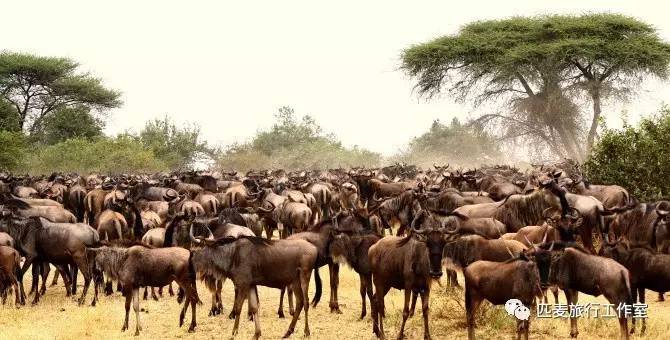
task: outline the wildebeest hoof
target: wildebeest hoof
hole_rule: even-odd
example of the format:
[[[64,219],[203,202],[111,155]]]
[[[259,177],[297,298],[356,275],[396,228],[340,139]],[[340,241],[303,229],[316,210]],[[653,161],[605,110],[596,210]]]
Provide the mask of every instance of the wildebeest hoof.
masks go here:
[[[342,314],[342,311],[338,308],[340,307],[331,307],[331,313]]]
[[[572,338],[576,338],[578,336],[579,332],[577,331],[572,331],[571,330],[570,335]]]
[[[291,334],[292,334],[294,330],[292,329],[291,329],[287,330],[287,331],[283,337],[284,338],[289,338]]]
[[[152,299],[155,301],[159,301],[158,297],[154,295],[152,295]]]
[[[194,333],[195,331],[194,327],[190,327],[188,330],[188,333]]]
[[[278,311],[278,317],[281,318],[285,318],[285,314],[284,314],[283,310],[279,310],[281,311]]]
[[[229,315],[228,316],[229,319],[231,320],[235,319],[236,315],[235,315],[234,311],[231,311]]]
[[[136,333],[135,331],[134,336],[139,336],[140,332],[139,334],[139,330],[136,330]]]
[[[94,299],[91,304],[92,307],[95,307],[96,306],[96,302]]]

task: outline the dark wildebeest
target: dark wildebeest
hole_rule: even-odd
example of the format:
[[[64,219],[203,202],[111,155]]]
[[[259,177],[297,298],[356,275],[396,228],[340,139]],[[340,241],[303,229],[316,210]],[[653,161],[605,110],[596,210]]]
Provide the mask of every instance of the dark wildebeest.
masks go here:
[[[432,280],[442,277],[442,259],[445,242],[444,230],[439,220],[426,211],[420,211],[412,222],[410,232],[406,237],[392,236],[383,238],[370,247],[368,254],[372,273],[373,282],[375,286],[374,303],[372,303],[373,332],[379,337],[384,339],[383,319],[385,315],[384,297],[392,287],[405,291],[403,318],[398,337],[402,339],[406,321],[410,314],[410,299],[412,294],[421,296],[424,327],[424,339],[431,339],[428,321],[429,319],[429,299]]]
[[[424,208],[431,210],[452,211],[462,206],[467,205],[485,203],[490,203],[494,202],[490,197],[482,195],[472,196],[465,196],[459,191],[452,188],[447,189],[437,193],[428,193],[427,197],[424,202]]]
[[[542,296],[541,273],[535,262],[531,260],[522,252],[516,257],[509,260],[509,253],[507,261],[503,262],[485,261],[481,260],[472,263],[464,270],[465,284],[465,304],[468,333],[468,339],[474,339],[475,316],[478,308],[483,300],[487,300],[495,305],[501,305],[512,299],[518,299],[528,308],[532,311],[535,303],[535,298]],[[517,320],[517,339],[520,339],[523,333],[524,338],[528,339],[530,320]],[[544,283],[548,272],[544,271]]]
[[[13,293],[15,297],[15,306],[18,307],[21,302],[21,293],[19,289],[17,276],[19,275],[20,267],[20,255],[14,248],[0,244],[0,295],[2,295],[2,304],[6,304],[7,291],[11,288],[13,289]]]
[[[0,200],[5,209],[12,211],[14,215],[26,218],[36,216],[43,217],[53,222],[76,223],[76,217],[69,211],[61,207],[55,206],[33,206],[19,199],[12,199]]]
[[[637,303],[639,293],[639,302],[645,305],[645,290],[649,289],[656,292],[662,293],[670,290],[670,255],[666,254],[659,254],[652,249],[645,245],[638,245],[630,246],[627,241],[620,241],[614,243],[606,244],[601,247],[600,255],[611,258],[625,266],[630,271],[630,280],[632,299],[632,303]],[[644,334],[646,330],[646,318],[643,318],[642,325],[641,334]],[[632,322],[631,335],[635,330],[635,317]]]
[[[454,211],[469,217],[492,217],[506,225],[506,232],[515,232],[521,228],[530,225],[538,225],[543,219],[542,215],[544,210],[551,207],[561,209],[563,215],[568,215],[570,207],[565,196],[565,190],[561,188],[551,179],[547,179],[541,183],[540,188],[535,189],[532,193],[523,195],[512,195],[506,198],[504,201],[462,206]]]
[[[203,240],[204,248],[192,251],[192,263],[198,273],[220,280],[228,277],[234,282],[236,294],[233,310],[236,316],[232,334],[237,334],[243,301],[248,298],[249,311],[255,323],[255,330],[254,339],[259,339],[261,332],[258,311],[259,304],[257,286],[264,286],[281,289],[288,286],[297,297],[297,310],[283,338],[286,338],[292,334],[302,309],[304,308],[305,326],[305,337],[310,335],[308,319],[309,302],[308,297],[308,289],[311,271],[315,269],[318,252],[315,246],[304,240],[282,240],[274,241],[256,237],[242,236],[238,238],[225,238],[217,240]],[[317,295],[322,287],[317,284]]]
[[[558,242],[540,245],[539,250],[549,249],[550,257],[537,258],[539,267],[548,266],[549,270],[548,285],[556,285],[563,290],[566,296],[568,305],[577,305],[578,291],[596,297],[602,294],[612,304],[616,306],[620,304],[632,305],[631,286],[629,279],[629,271],[622,265],[612,259],[589,254],[587,250],[573,243]],[[630,315],[619,315],[620,335],[621,339],[628,339],[628,330],[627,319]],[[577,318],[571,314],[570,322],[571,326],[570,337],[577,337],[578,333],[577,324]]]
[[[175,280],[185,292],[185,301],[179,317],[179,325],[182,326],[187,308],[191,304],[192,318],[188,332],[194,332],[196,325],[196,304],[200,302],[197,293],[195,278],[195,272],[191,264],[189,250],[179,247],[153,248],[143,245],[136,245],[128,248],[104,247],[87,249],[87,255],[92,262],[92,270],[98,277],[102,273],[121,284],[125,298],[125,318],[122,331],[128,330],[129,315],[131,300],[136,314],[136,337],[141,329],[139,315],[139,290],[141,286],[162,287]]]
[[[397,235],[404,235],[405,228],[411,223],[421,207],[417,198],[417,193],[412,190],[407,190],[396,196],[397,197],[390,198],[382,202],[374,209],[371,212],[377,211],[384,227],[390,230],[394,221],[399,222],[400,226],[397,232]]]
[[[370,300],[370,304],[373,305],[372,274],[368,253],[369,248],[381,238],[377,234],[372,234],[354,235],[350,236],[345,233],[340,233],[333,238],[330,247],[330,256],[335,263],[343,264],[345,263],[352,267],[355,272],[359,274],[362,309],[360,319],[363,319],[366,315],[366,293]]]
[[[17,250],[26,258],[19,276],[22,299],[25,297],[22,280],[23,276],[30,265],[34,263],[48,262],[56,265],[63,278],[70,278],[65,269],[66,265],[76,265],[84,273],[85,284],[82,294],[78,301],[79,305],[83,304],[91,279],[88,269],[86,255],[86,245],[78,235],[76,231],[67,224],[51,223],[42,218],[36,217],[25,219],[20,218],[16,219],[10,216],[7,220],[5,217],[0,225],[0,231],[6,232],[13,237]],[[33,305],[38,302],[40,294],[36,289]],[[66,281],[66,290],[68,297],[70,294],[70,283]],[[33,287],[38,283],[34,280]],[[36,264],[36,268],[41,267]]]

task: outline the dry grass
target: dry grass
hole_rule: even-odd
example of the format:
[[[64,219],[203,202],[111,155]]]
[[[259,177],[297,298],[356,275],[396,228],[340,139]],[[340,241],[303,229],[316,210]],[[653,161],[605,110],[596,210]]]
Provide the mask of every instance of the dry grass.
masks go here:
[[[0,339],[77,339],[86,338],[107,339],[132,338],[135,322],[131,308],[130,331],[120,332],[124,314],[123,299],[118,293],[111,297],[102,297],[98,307],[78,307],[74,301],[64,297],[64,289],[61,282],[57,287],[51,287],[37,307],[26,306],[17,310],[10,304],[0,307]],[[154,339],[169,338],[210,339],[230,338],[232,321],[227,319],[232,300],[232,282],[227,282],[224,287],[224,315],[213,318],[207,316],[210,295],[202,285],[198,289],[204,304],[198,308],[198,326],[195,334],[187,334],[187,326],[177,328],[179,307],[174,298],[166,297],[159,301],[141,301],[141,306],[145,311],[141,313],[142,332],[140,338]],[[329,314],[327,301],[329,294],[327,268],[321,269],[324,280],[324,298],[318,307],[310,310],[311,339],[373,339],[370,320],[359,321],[360,305],[357,275],[347,268],[341,271],[339,296],[343,315]],[[462,291],[434,285],[431,302],[431,328],[434,339],[466,338]],[[501,308],[485,304],[478,316],[477,336],[481,339],[513,338],[515,323]],[[261,288],[261,323],[264,339],[276,339],[281,337],[288,327],[289,319],[278,319],[276,315],[279,291],[274,289]],[[667,339],[670,326],[670,302],[662,303],[655,302],[656,294],[648,291],[647,297],[650,302],[648,330],[645,339]],[[580,319],[579,324],[580,332],[579,339],[609,339],[618,337],[618,322],[614,319]],[[531,326],[531,338],[536,339],[569,338],[568,320],[533,319]],[[402,300],[401,292],[393,290],[386,297],[387,313],[385,323],[387,336],[395,338],[401,318]],[[408,322],[406,333],[407,339],[421,339],[423,330],[419,306],[416,315]],[[253,334],[253,322],[241,321],[239,339],[249,339]],[[303,324],[301,319],[292,338],[303,338]],[[602,297],[597,299],[581,294],[580,302],[596,301],[605,302]]]

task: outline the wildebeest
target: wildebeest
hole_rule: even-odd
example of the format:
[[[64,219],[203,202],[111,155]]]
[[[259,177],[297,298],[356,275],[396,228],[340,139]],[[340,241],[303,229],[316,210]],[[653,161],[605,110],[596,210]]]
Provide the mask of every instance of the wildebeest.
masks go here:
[[[9,246],[0,245],[0,293],[2,296],[2,302],[4,306],[6,301],[7,291],[11,288],[13,289],[13,293],[15,297],[15,306],[18,307],[21,302],[22,296],[18,286],[18,281],[17,276],[19,275],[20,267],[20,255],[15,249]]]
[[[55,206],[33,206],[19,199],[5,199],[0,207],[4,206],[4,209],[10,210],[14,214],[25,218],[35,216],[43,217],[53,222],[76,223],[76,217],[69,211],[61,207]]]
[[[417,198],[417,193],[412,190],[407,190],[396,196],[382,202],[372,211],[377,211],[380,217],[384,227],[390,230],[394,221],[398,221],[400,225],[396,235],[403,235],[405,227],[411,223],[421,207]]]
[[[464,270],[465,284],[465,304],[468,333],[468,339],[474,339],[475,313],[483,300],[487,300],[495,305],[505,304],[509,299],[518,299],[528,308],[533,309],[535,298],[542,295],[540,272],[537,267],[535,262],[530,260],[523,252],[514,258],[502,262],[485,261],[481,260],[472,263]],[[517,340],[523,333],[524,338],[528,339],[530,320],[517,320]]]
[[[345,263],[351,266],[354,271],[359,274],[360,286],[360,291],[362,307],[360,319],[363,319],[366,315],[366,295],[369,297],[371,306],[373,304],[372,275],[368,253],[369,248],[381,238],[377,234],[372,234],[354,235],[350,236],[345,233],[340,233],[333,238],[330,247],[330,256],[334,262],[340,264]]]
[[[455,212],[471,217],[492,217],[506,225],[506,232],[514,232],[523,227],[529,225],[536,225],[544,219],[542,215],[544,210],[551,207],[561,209],[563,215],[569,214],[569,205],[565,197],[565,191],[556,184],[553,180],[549,179],[542,182],[540,188],[535,189],[532,193],[523,195],[511,195],[504,200],[499,202],[470,205],[463,206],[455,210]]]
[[[141,286],[162,287],[175,280],[185,292],[185,302],[179,318],[179,325],[182,326],[187,308],[191,304],[192,318],[188,332],[194,332],[196,325],[196,304],[200,302],[197,293],[195,278],[195,272],[190,261],[190,251],[179,247],[157,248],[151,248],[144,245],[137,245],[127,248],[105,247],[87,249],[87,255],[92,261],[92,271],[97,275],[104,274],[121,284],[125,298],[125,318],[122,331],[128,330],[129,315],[131,300],[136,314],[136,328],[135,335],[139,335],[141,329],[139,315],[139,290]]]
[[[254,339],[258,339],[261,335],[260,322],[258,314],[258,294],[256,286],[264,286],[281,289],[288,286],[296,296],[297,300],[296,304],[297,308],[284,338],[288,337],[293,332],[299,316],[303,307],[305,315],[305,337],[310,335],[308,316],[309,303],[308,298],[308,289],[311,272],[315,268],[318,252],[315,246],[304,240],[283,240],[273,241],[255,237],[243,236],[239,238],[225,238],[214,241],[204,241],[206,247],[192,251],[192,263],[199,274],[213,277],[218,280],[230,278],[235,285],[236,295],[233,309],[236,317],[233,329],[233,336],[237,333],[243,301],[248,298],[249,310],[255,323],[255,330]],[[317,295],[321,288],[317,283]]]
[[[652,249],[645,245],[629,245],[627,241],[620,240],[619,242],[604,244],[600,251],[601,255],[615,260],[625,266],[630,271],[630,285],[633,303],[637,303],[639,295],[639,303],[645,304],[645,290],[648,289],[657,292],[662,293],[670,290],[670,255],[657,253]],[[641,334],[644,334],[646,330],[646,318],[642,318],[642,325]],[[635,331],[635,318],[633,318],[631,333]]]
[[[445,243],[444,229],[440,224],[439,220],[426,211],[420,211],[412,222],[409,235],[402,237],[396,236],[385,237],[370,247],[368,254],[375,288],[374,301],[372,305],[373,331],[380,338],[385,338],[383,324],[385,313],[384,298],[390,288],[404,290],[405,294],[403,313],[403,318],[400,328],[398,338],[402,338],[406,321],[410,314],[410,298],[413,293],[421,296],[424,327],[424,339],[431,339],[428,322],[430,288],[433,279],[439,279],[442,275],[442,256]]]
[[[612,259],[589,254],[589,252],[573,243],[554,242],[541,245],[538,249],[549,249],[551,257],[538,258],[538,267],[547,266],[549,269],[548,284],[555,285],[564,291],[569,305],[577,304],[578,292],[594,296],[604,295],[608,301],[616,306],[620,304],[632,305],[631,286],[629,279],[629,271],[622,265]],[[627,315],[619,315],[620,335],[621,339],[628,339]],[[578,334],[576,317],[572,314],[570,320],[571,327],[570,336],[575,338]]]

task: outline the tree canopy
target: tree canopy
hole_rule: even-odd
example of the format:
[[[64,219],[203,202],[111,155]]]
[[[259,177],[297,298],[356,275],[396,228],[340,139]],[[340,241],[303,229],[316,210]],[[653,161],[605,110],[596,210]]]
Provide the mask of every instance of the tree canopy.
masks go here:
[[[91,139],[95,137],[99,137],[103,135],[104,122],[100,119],[92,115],[87,107],[82,106],[78,107],[66,107],[55,111],[51,114],[45,117],[40,126],[31,136],[32,140],[45,144],[56,144],[72,138],[76,138]]]
[[[504,123],[499,131],[503,137],[543,142],[554,155],[581,159],[586,155],[596,136],[601,116],[601,101],[605,99],[626,99],[624,95],[636,92],[641,81],[650,75],[667,79],[670,60],[670,44],[663,42],[653,27],[637,19],[617,14],[587,14],[579,16],[559,15],[514,18],[473,22],[461,28],[458,33],[409,47],[402,53],[402,68],[416,80],[418,94],[429,97],[446,91],[460,101],[472,101],[475,106],[488,102],[503,103],[501,112],[484,115],[479,120],[483,123]],[[592,113],[588,114],[585,108],[590,101]]]
[[[0,57],[0,96],[14,108],[4,113],[13,121],[17,121],[19,129],[31,134],[39,130],[46,119],[55,112],[68,108],[85,108],[93,112],[102,113],[106,110],[120,106],[120,92],[104,87],[101,80],[88,74],[77,71],[79,64],[68,58],[36,56],[29,54],[10,52],[1,52]]]

